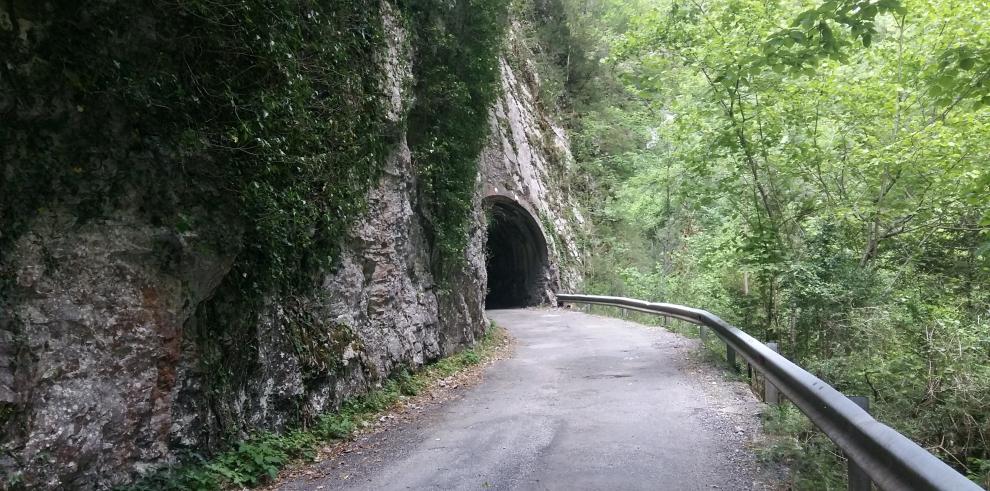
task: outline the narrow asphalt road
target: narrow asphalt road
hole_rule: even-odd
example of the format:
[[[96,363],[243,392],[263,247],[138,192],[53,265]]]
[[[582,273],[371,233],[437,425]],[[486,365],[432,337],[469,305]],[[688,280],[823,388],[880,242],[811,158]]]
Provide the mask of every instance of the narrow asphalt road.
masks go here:
[[[417,489],[667,489],[671,490],[772,489],[768,471],[761,470],[749,446],[760,434],[759,405],[744,383],[729,380],[722,370],[699,358],[696,341],[663,330],[568,310],[529,309],[490,311],[487,315],[517,339],[516,355],[489,368],[480,384],[465,391],[461,398],[436,407],[419,418],[393,429],[363,437],[358,450],[316,465],[317,470],[283,483],[280,490],[324,489],[384,490]]]

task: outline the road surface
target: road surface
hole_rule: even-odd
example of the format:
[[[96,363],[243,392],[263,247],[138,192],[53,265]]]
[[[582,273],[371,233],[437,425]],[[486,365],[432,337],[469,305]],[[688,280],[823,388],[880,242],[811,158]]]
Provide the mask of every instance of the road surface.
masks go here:
[[[759,437],[759,404],[743,382],[731,381],[724,371],[701,359],[696,341],[656,328],[649,328],[628,322],[560,309],[490,310],[487,315],[517,339],[515,355],[489,368],[480,384],[465,390],[461,398],[430,409],[426,415],[392,429],[359,438],[356,450],[314,466],[309,472],[282,483],[278,489],[404,490],[409,489],[658,489],[662,490],[773,489],[768,471],[760,469],[749,444]]]

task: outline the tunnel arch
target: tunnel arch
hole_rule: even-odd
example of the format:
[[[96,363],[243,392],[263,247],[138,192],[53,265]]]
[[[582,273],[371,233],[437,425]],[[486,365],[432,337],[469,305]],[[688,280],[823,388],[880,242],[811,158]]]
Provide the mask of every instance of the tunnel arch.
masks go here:
[[[484,204],[488,218],[486,252],[486,264],[488,276],[488,287],[485,303],[486,309],[515,308],[538,305],[545,301],[549,271],[549,263],[547,242],[538,223],[527,209],[511,198],[499,195],[485,197]]]

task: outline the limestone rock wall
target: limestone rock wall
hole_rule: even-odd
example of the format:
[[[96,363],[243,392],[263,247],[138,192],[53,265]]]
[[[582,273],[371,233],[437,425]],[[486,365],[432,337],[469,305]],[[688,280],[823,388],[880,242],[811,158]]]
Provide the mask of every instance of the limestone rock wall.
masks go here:
[[[400,367],[414,368],[469,345],[484,331],[486,196],[508,196],[532,213],[545,233],[552,262],[547,272],[548,302],[557,288],[570,288],[579,280],[573,266],[579,257],[571,224],[580,217],[553,179],[570,161],[565,133],[534,106],[532,90],[506,62],[501,63],[504,93],[491,113],[491,143],[481,156],[476,206],[465,265],[440,288],[430,266],[433,256],[417,201],[416,173],[403,137],[394,148],[379,183],[368,194],[368,210],[347,235],[339,268],[320,275],[320,289],[301,297],[266,299],[260,319],[245,338],[223,341],[243,348],[243,377],[237,384],[217,386],[207,360],[224,363],[224,353],[204,348],[200,327],[203,305],[219,301],[216,290],[232,266],[235,250],[225,255],[200,246],[194,233],[183,235],[153,225],[125,208],[112,218],[77,225],[69,210],[51,210],[37,217],[0,262],[0,272],[10,281],[0,318],[0,420],[0,487],[43,489],[104,489],[129,482],[138,474],[175,459],[180,449],[217,449],[227,438],[262,429],[275,430],[333,408],[347,397],[369,390]],[[388,71],[389,116],[397,120],[404,114],[413,56],[396,15],[385,15],[390,48],[382,57]],[[314,336],[313,346],[301,348],[293,343],[299,328]]]
[[[491,113],[492,140],[481,156],[481,178],[484,197],[499,196],[508,198],[521,205],[536,219],[547,241],[550,260],[546,278],[548,289],[544,300],[554,304],[556,291],[573,291],[581,282],[580,272],[581,254],[576,229],[583,226],[584,220],[578,207],[561,186],[569,167],[573,164],[568,136],[558,122],[540,110],[535,94],[539,92],[539,80],[534,69],[530,67],[514,68],[504,58],[499,65],[502,74],[503,92]]]
[[[182,352],[183,327],[198,303],[205,299],[230,267],[230,258],[189,254],[176,260],[183,266],[170,272],[162,271],[162,247],[175,237],[123,213],[119,218],[76,226],[67,215],[52,212],[38,218],[29,232],[20,238],[2,272],[14,278],[13,301],[0,319],[0,380],[4,381],[0,399],[16,408],[17,413],[5,423],[0,471],[32,489],[90,489],[111,482],[130,467],[157,461],[168,455],[169,437],[173,424],[172,406]]]

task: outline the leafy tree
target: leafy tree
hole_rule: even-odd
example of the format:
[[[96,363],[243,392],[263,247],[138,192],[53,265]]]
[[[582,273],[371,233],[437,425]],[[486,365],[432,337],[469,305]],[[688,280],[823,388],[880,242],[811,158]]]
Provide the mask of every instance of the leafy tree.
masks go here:
[[[580,174],[575,176],[597,226],[587,288],[601,293],[626,294],[689,304],[718,312],[760,338],[781,341],[784,353],[846,392],[872,395],[878,415],[984,485],[990,485],[987,466],[990,431],[990,310],[988,249],[990,217],[990,133],[987,91],[990,10],[979,0],[829,1],[819,2],[574,0],[564,4],[570,32],[601,63],[581,76],[591,80],[587,86],[572,80],[565,95],[573,106],[573,144]],[[816,473],[795,476],[799,488],[836,473]],[[810,438],[805,455],[830,455]]]

